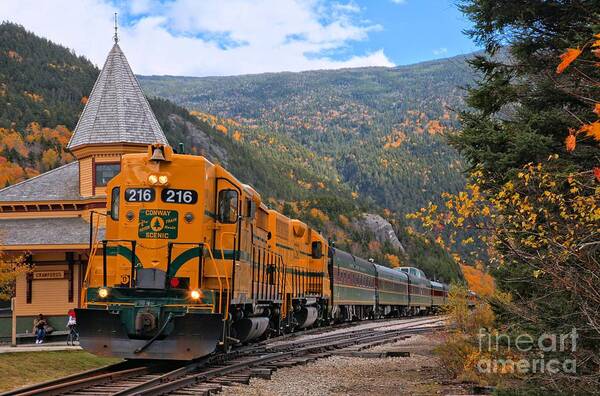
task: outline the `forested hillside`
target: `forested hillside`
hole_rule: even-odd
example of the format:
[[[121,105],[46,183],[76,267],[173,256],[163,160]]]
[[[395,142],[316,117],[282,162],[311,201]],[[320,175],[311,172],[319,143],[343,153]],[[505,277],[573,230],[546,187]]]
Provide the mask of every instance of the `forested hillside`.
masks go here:
[[[14,183],[72,160],[72,156],[64,150],[76,122],[98,73],[97,69],[86,59],[75,55],[67,49],[38,37],[14,25],[2,24],[0,28],[0,186]]]
[[[457,114],[452,110],[462,108],[462,87],[473,81],[473,74],[466,65],[464,56],[397,68],[367,68],[295,73],[280,73],[227,77],[192,78],[186,77],[140,77],[141,83],[150,94],[168,98],[191,109],[198,109],[224,117],[232,118],[246,126],[266,129],[278,136],[287,136],[314,153],[314,160],[330,165],[354,192],[400,214],[408,213],[426,205],[429,200],[437,200],[442,191],[455,192],[464,187],[463,168],[457,153],[447,145],[442,135],[456,127]]]
[[[329,160],[323,161],[323,153],[299,140],[291,133],[272,132],[276,125],[259,126],[255,123],[212,115],[205,108],[192,112],[168,100],[150,97],[150,103],[170,143],[175,147],[182,141],[188,152],[207,156],[210,160],[223,164],[242,181],[256,187],[269,205],[291,216],[300,218],[323,232],[341,247],[388,265],[413,264],[419,266],[432,276],[448,280],[461,278],[460,270],[447,253],[432,243],[411,237],[400,220],[382,207],[370,201],[366,195],[356,193],[358,187],[347,182],[332,153]],[[16,24],[0,23],[0,172],[0,186],[12,184],[72,160],[65,148],[99,71],[86,59],[75,55],[70,50],[35,36]],[[363,212],[381,213],[391,221],[407,251],[407,255],[383,241],[377,241],[374,235],[361,227],[358,220]],[[226,96],[217,95],[221,100],[226,101]]]

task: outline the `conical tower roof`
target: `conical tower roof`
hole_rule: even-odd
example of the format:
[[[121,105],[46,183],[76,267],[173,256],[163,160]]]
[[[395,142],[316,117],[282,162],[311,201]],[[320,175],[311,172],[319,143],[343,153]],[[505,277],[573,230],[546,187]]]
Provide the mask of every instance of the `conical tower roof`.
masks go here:
[[[110,52],[89,97],[88,101],[81,115],[67,148],[71,149],[90,144],[112,144],[116,143],[147,144],[160,143],[169,144],[148,102],[145,97],[138,81],[132,71],[124,54],[116,42]]]

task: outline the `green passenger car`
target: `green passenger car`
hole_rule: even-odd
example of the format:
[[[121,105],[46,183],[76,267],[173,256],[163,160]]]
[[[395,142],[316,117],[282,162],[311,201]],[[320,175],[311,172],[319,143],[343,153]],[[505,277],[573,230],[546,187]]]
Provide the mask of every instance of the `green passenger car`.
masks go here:
[[[372,316],[375,310],[376,300],[376,278],[377,274],[373,263],[357,257],[338,249],[333,249],[331,267],[333,278],[333,299],[334,311],[338,317],[342,319],[363,318]]]
[[[393,309],[397,309],[400,307],[405,307],[409,305],[410,297],[408,291],[409,284],[408,275],[403,272],[395,270],[375,264],[375,268],[378,275],[377,293],[378,295],[378,305],[384,309],[390,309],[386,307],[393,307]]]
[[[422,270],[414,267],[399,267],[394,270],[405,272],[403,273],[408,274],[410,286],[410,301],[409,305],[413,312],[425,311],[430,309],[432,305],[431,284],[430,280],[425,275]]]

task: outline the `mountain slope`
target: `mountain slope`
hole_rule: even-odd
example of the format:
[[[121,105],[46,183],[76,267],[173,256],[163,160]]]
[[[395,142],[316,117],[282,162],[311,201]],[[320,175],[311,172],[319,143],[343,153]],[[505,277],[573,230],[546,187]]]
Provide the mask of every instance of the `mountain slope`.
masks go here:
[[[454,58],[395,68],[367,68],[289,73],[271,73],[256,75],[205,78],[141,76],[139,80],[148,93],[170,99],[190,109],[195,109],[234,119],[244,125],[263,128],[273,132],[275,136],[287,136],[314,153],[316,160],[330,165],[350,188],[380,205],[402,214],[416,210],[445,191],[455,192],[463,186],[462,165],[456,152],[447,145],[441,135],[456,127],[456,114],[451,110],[463,107],[461,87],[474,80],[462,56]]]

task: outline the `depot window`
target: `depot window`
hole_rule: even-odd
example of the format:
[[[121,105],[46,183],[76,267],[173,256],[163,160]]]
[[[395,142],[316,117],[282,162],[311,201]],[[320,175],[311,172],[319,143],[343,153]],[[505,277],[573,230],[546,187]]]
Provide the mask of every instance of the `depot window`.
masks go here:
[[[99,187],[103,187],[107,185],[109,181],[119,173],[120,169],[120,163],[99,163],[95,165],[95,186]]]

